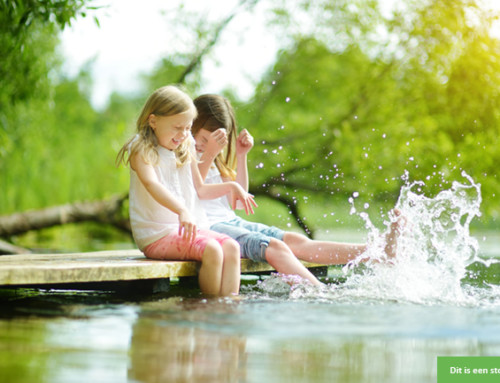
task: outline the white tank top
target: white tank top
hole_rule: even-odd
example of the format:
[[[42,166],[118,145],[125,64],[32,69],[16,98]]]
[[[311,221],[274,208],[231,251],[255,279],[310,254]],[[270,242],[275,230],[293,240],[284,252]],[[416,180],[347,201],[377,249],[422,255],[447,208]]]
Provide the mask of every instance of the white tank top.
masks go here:
[[[210,225],[220,222],[226,222],[231,220],[236,217],[235,213],[232,209],[227,197],[226,195],[219,198],[210,200],[201,200],[201,203],[205,211],[209,221]],[[209,170],[205,179],[205,183],[210,184],[216,184],[224,182],[221,176],[220,172],[215,165],[212,165]]]
[[[158,203],[150,194],[142,183],[134,170],[130,168],[129,213],[134,240],[141,251],[148,245],[171,233],[177,233],[179,228],[178,215]],[[159,163],[153,167],[161,184],[179,200],[183,202],[194,218],[198,229],[208,229],[209,225],[205,212],[201,204],[194,187],[190,162],[179,168],[176,164],[175,153],[162,147],[158,147]],[[191,146],[194,152],[194,139]]]

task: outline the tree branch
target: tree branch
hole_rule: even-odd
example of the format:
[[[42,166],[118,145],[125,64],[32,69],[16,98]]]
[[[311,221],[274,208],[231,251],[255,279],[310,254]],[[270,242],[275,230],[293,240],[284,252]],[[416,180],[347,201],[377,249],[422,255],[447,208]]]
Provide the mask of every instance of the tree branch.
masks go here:
[[[113,196],[108,200],[85,202],[79,202],[37,210],[23,212],[5,216],[0,216],[0,237],[7,237],[24,233],[31,230],[37,230],[65,224],[89,221],[97,222],[111,225],[129,234],[131,233],[130,225],[128,219],[122,215],[123,204],[128,198],[128,194]]]
[[[30,250],[17,246],[2,240],[0,240],[0,255],[13,254],[26,254],[31,252]]]
[[[206,43],[204,47],[199,50],[194,56],[186,67],[183,72],[180,76],[177,82],[181,84],[185,82],[186,77],[192,72],[200,65],[203,58],[216,44],[222,32],[232,20],[238,13],[240,8],[248,3],[249,7],[253,7],[259,0],[241,0],[239,4],[235,8],[229,15],[229,16],[220,22],[217,26],[211,39]]]
[[[287,207],[301,229],[305,232],[308,237],[312,239],[314,236],[314,231],[303,221],[299,212],[299,208],[296,201],[290,198],[286,197],[279,193],[273,188],[268,189],[258,188],[253,188],[250,185],[249,191],[251,194],[265,196],[272,199],[277,201],[283,204]]]

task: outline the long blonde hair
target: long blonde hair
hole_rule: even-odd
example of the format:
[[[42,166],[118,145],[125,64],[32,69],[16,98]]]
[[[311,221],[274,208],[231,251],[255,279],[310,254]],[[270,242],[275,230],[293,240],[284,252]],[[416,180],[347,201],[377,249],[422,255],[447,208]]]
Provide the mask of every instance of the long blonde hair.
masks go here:
[[[136,134],[127,141],[120,150],[117,155],[116,161],[117,165],[123,163],[128,165],[132,156],[136,154],[141,155],[146,162],[153,165],[158,163],[159,157],[157,149],[159,144],[153,129],[149,123],[149,116],[152,114],[159,116],[171,116],[189,111],[193,113],[194,118],[196,118],[197,112],[192,100],[187,94],[177,87],[172,85],[168,85],[160,88],[153,92],[146,102],[138,119],[136,124],[137,130]],[[177,166],[181,167],[192,159],[190,148],[190,140],[186,139],[175,151]]]
[[[193,103],[197,109],[197,118],[193,121],[192,132],[194,136],[202,129],[213,132],[220,128],[225,129],[228,137],[228,144],[226,149],[218,154],[214,161],[223,178],[228,178],[234,180],[236,177],[236,157],[235,152],[237,133],[236,121],[234,111],[229,101],[225,98],[221,96],[213,94],[206,94],[196,98]]]

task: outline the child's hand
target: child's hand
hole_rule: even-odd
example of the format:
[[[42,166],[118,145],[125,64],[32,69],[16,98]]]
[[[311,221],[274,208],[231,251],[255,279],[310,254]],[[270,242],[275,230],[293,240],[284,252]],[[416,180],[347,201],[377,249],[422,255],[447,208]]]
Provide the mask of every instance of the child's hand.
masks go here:
[[[196,225],[192,216],[187,210],[182,210],[179,215],[179,230],[178,234],[182,237],[182,239],[188,241],[186,242],[191,242],[195,239],[196,235]]]
[[[247,154],[253,146],[254,142],[253,138],[249,132],[245,129],[243,129],[240,133],[237,139],[236,144],[236,153],[242,155]]]
[[[230,182],[233,184],[233,188],[231,190],[231,205],[233,209],[236,209],[237,205],[241,204],[246,214],[254,214],[253,207],[258,207],[257,203],[254,200],[254,196],[248,193],[238,184],[234,182]]]
[[[218,155],[225,147],[228,143],[226,130],[220,127],[219,129],[211,133],[206,144],[205,152],[209,155],[214,157]]]

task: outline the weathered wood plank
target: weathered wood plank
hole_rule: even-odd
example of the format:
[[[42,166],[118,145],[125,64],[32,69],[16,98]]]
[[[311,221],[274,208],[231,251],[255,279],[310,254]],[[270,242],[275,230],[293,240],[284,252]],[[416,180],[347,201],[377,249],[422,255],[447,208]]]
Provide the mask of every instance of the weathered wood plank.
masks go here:
[[[0,256],[0,285],[34,285],[91,282],[118,281],[140,280],[196,276],[198,266],[197,262],[181,261],[160,261],[147,259],[139,250],[119,250],[115,251],[107,251],[80,253],[58,254],[29,254]],[[273,271],[272,267],[266,263],[260,263],[242,259],[242,273]],[[307,267],[324,267],[324,265],[306,264]]]

